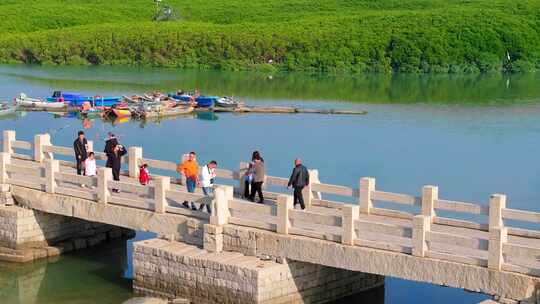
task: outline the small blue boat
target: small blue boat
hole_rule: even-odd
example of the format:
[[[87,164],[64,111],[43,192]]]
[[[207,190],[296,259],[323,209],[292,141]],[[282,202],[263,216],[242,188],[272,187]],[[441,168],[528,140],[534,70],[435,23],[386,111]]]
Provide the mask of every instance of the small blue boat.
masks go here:
[[[200,96],[195,98],[198,107],[210,107],[214,106],[215,102],[220,98],[216,96]]]
[[[194,96],[185,94],[181,95],[172,94],[168,94],[168,96],[174,99],[179,100],[185,102],[189,102],[193,100],[194,99],[197,104],[197,107],[212,107],[219,98],[220,97],[214,96],[199,96],[194,98],[192,97]]]
[[[57,91],[55,91],[52,96],[46,99],[47,101],[51,102],[55,102],[62,101],[73,107],[80,107],[86,102],[90,102],[91,106],[104,107],[110,107],[119,103],[122,99],[122,97],[111,97],[93,96],[95,97],[84,96],[80,94]]]

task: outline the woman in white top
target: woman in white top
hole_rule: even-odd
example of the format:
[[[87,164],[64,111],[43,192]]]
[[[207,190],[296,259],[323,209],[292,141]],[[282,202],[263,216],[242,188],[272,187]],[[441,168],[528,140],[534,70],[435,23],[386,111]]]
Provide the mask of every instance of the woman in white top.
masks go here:
[[[217,162],[215,161],[211,161],[206,165],[202,167],[201,172],[201,177],[200,182],[202,189],[203,193],[207,196],[211,196],[213,193],[214,180],[216,176],[215,170],[217,166]],[[211,209],[209,205],[208,204],[202,204],[199,206],[199,210],[201,210],[206,206],[208,213],[211,213]]]
[[[84,162],[85,170],[85,172],[84,170],[86,176],[96,176],[97,174],[97,170],[95,156],[94,152],[89,152],[88,157]]]

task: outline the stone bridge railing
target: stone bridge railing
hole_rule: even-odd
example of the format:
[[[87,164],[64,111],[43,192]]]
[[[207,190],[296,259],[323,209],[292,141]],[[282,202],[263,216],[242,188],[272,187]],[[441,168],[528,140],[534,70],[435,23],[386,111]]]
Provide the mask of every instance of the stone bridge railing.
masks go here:
[[[235,198],[233,186],[219,186],[212,201],[213,211],[211,215],[174,206],[187,198],[202,201],[206,198],[200,193],[188,194],[167,176],[157,176],[149,186],[139,186],[133,178],[118,182],[111,180],[110,168],[98,168],[98,177],[83,177],[61,170],[59,165],[72,165],[72,163],[54,160],[56,154],[73,156],[72,148],[52,145],[49,134],[36,135],[33,142],[16,140],[14,131],[3,131],[3,151],[0,158],[0,182],[3,192],[10,184],[92,200],[104,204],[113,204],[148,210],[159,213],[170,213],[194,217],[207,221],[213,226],[232,224],[256,228],[283,234],[297,235],[337,242],[350,246],[361,246],[419,256],[536,276],[540,276],[540,231],[509,225],[505,219],[536,224],[540,223],[540,213],[506,208],[506,195],[492,194],[488,206],[439,198],[437,186],[424,186],[419,196],[388,192],[376,189],[374,178],[361,178],[357,188],[320,183],[315,170],[311,172],[314,181],[306,190],[308,208],[304,211],[293,209],[292,196],[272,193],[278,199],[267,204],[256,204]],[[129,169],[126,175],[137,177],[139,163],[144,162],[153,168],[174,171],[177,165],[173,162],[143,158],[142,148],[131,147],[125,160]],[[242,174],[246,167],[243,163],[238,171],[218,170],[219,178],[239,181],[239,189],[243,186]],[[266,183],[276,186],[286,186],[287,179],[269,176]],[[353,204],[323,199],[322,195],[347,198],[358,202]],[[90,185],[95,188],[67,187],[58,183],[70,183]],[[390,203],[396,209],[380,208],[380,202]],[[123,190],[121,195],[109,192],[110,187]],[[15,164],[15,160],[26,160],[33,165]],[[16,153],[20,150],[30,151],[32,155]],[[95,153],[100,160],[104,158],[103,153]],[[218,242],[215,251],[221,250]]]

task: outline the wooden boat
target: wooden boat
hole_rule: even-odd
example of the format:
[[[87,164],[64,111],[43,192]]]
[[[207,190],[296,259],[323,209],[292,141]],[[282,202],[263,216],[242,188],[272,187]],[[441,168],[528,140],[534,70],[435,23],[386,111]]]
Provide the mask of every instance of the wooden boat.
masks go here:
[[[146,97],[147,96],[143,96],[135,95],[129,96],[123,95],[125,96],[122,96],[124,101],[128,103],[135,104],[137,104],[145,102],[151,102],[154,100]]]
[[[104,108],[102,107],[93,107],[90,102],[85,102],[80,108],[76,108],[82,117],[95,117],[100,116],[104,113]]]
[[[63,102],[59,102],[57,101],[53,102],[49,102],[45,100],[32,98],[28,97],[26,94],[22,93],[14,100],[16,105],[23,107],[44,110],[62,110],[67,108],[67,105]]]
[[[169,108],[165,108],[165,107],[153,110],[148,111],[144,111],[141,115],[141,117],[145,119],[154,118],[173,116],[188,114],[192,113],[194,111],[194,107],[188,106],[175,106],[177,107]]]
[[[217,107],[230,108],[237,108],[245,105],[243,104],[245,103],[239,102],[230,97],[225,97],[227,96],[219,98],[218,98],[215,103],[216,108]]]

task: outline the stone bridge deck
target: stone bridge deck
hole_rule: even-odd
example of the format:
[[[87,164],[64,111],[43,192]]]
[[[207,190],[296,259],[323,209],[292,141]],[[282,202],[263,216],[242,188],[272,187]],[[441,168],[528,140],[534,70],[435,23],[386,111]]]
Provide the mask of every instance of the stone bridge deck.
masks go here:
[[[416,196],[375,190],[375,179],[361,178],[358,189],[321,183],[314,172],[311,185],[305,189],[308,208],[303,211],[293,209],[291,196],[268,192],[270,198],[265,204],[255,204],[234,197],[235,188],[231,186],[217,186],[214,198],[206,198],[200,193],[190,194],[166,176],[157,176],[149,186],[138,185],[136,179],[137,167],[144,160],[152,169],[175,170],[175,163],[142,158],[142,148],[130,148],[128,159],[128,176],[122,177],[120,182],[111,181],[110,169],[99,168],[98,177],[83,177],[75,175],[70,163],[54,160],[56,154],[71,155],[71,148],[52,146],[49,135],[36,135],[33,142],[16,141],[14,131],[4,131],[3,151],[0,155],[0,184],[3,191],[10,191],[19,204],[39,210],[133,229],[150,231],[191,244],[201,245],[209,252],[231,251],[253,256],[270,256],[338,268],[461,288],[519,301],[536,302],[540,267],[540,231],[509,226],[504,220],[516,220],[535,223],[540,223],[540,213],[506,208],[506,196],[499,194],[491,195],[489,207],[438,198],[438,187],[425,185],[420,196]],[[238,182],[240,192],[243,184],[242,175],[245,165],[241,165],[238,171],[218,170],[219,178]],[[212,204],[212,214],[182,208],[180,204],[185,200]],[[488,222],[438,216],[438,209],[472,215]],[[328,195],[357,198],[356,205],[327,200],[321,195]],[[384,210],[377,205],[379,200],[409,207]],[[269,176],[265,183],[276,186],[284,186],[287,179]],[[17,150],[31,150],[32,156],[19,155]],[[111,193],[111,188],[121,188],[121,194]],[[80,184],[91,186],[84,188]]]

